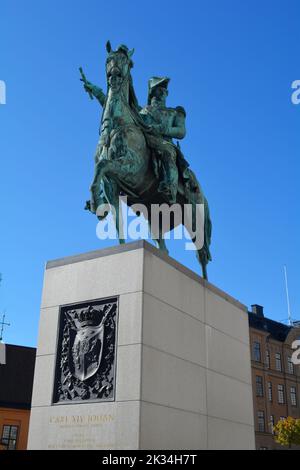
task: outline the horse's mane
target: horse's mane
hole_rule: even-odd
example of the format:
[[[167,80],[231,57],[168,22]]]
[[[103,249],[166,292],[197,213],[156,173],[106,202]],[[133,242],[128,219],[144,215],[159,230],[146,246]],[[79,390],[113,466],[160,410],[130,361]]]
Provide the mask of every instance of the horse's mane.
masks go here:
[[[139,103],[138,105],[138,100],[135,93],[133,85],[133,82],[131,74],[129,76],[129,103],[130,107],[138,112],[140,108]]]
[[[148,130],[149,133],[149,129],[140,115],[140,110],[143,108],[139,105],[137,97],[134,90],[132,77],[130,73],[129,75],[129,98],[128,96],[129,104],[130,108],[134,116],[134,118],[137,123],[142,129],[146,134]]]

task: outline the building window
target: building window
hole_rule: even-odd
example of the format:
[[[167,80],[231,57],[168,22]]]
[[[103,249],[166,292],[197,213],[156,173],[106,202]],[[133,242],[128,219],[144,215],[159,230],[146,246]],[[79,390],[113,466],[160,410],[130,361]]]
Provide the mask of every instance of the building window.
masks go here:
[[[275,419],[274,415],[270,415],[270,430],[273,435],[274,435],[274,433]]]
[[[269,402],[272,402],[273,400],[272,382],[268,382],[268,398]]]
[[[262,376],[256,376],[256,396],[261,397],[263,397],[263,380]]]
[[[260,362],[261,360],[261,350],[260,343],[256,341],[254,341],[253,344],[253,360],[257,362]]]
[[[291,405],[293,406],[297,406],[297,401],[296,386],[295,388],[294,386],[290,388],[290,393]]]
[[[270,368],[270,351],[268,350],[266,350],[266,366],[269,370]]]
[[[258,411],[257,415],[258,419],[258,431],[261,432],[265,432],[265,420],[264,411]]]
[[[282,371],[282,364],[281,357],[281,353],[276,353],[275,356],[275,366],[277,371]]]
[[[294,365],[292,361],[292,356],[288,356],[288,371],[290,374],[294,374]]]
[[[5,425],[3,426],[2,437],[2,445],[6,446],[8,450],[15,450],[16,448],[18,432],[18,426]]]
[[[284,390],[284,385],[280,384],[278,386],[278,402],[279,404],[283,404],[285,403]]]

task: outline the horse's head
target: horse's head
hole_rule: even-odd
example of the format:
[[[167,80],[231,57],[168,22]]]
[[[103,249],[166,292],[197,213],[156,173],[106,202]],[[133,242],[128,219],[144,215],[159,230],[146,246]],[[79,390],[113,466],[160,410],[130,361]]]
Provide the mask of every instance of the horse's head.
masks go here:
[[[130,74],[130,70],[133,66],[132,57],[134,49],[130,50],[124,45],[120,45],[114,52],[112,49],[109,40],[106,45],[108,56],[106,62],[106,67],[107,83],[109,88],[114,92],[119,92],[124,82],[127,81]]]

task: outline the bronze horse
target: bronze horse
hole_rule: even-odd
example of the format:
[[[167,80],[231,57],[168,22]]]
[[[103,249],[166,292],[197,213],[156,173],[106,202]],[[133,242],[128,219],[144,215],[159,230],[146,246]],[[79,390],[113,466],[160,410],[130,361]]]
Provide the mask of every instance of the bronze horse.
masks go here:
[[[120,221],[122,216],[119,212],[119,196],[127,195],[127,205],[142,204],[147,208],[148,221],[151,229],[150,221],[153,205],[167,204],[165,198],[157,190],[159,182],[153,167],[153,151],[148,144],[149,129],[139,113],[139,107],[134,90],[130,71],[133,65],[131,57],[133,53],[124,46],[112,51],[109,41],[106,46],[108,54],[106,62],[107,90],[106,97],[101,89],[87,81],[81,70],[84,87],[91,97],[95,96],[103,107],[100,137],[97,147],[95,158],[95,174],[90,188],[91,192],[91,200],[87,202],[86,209],[98,215],[97,208],[104,204],[109,204],[113,211],[117,231],[120,243],[125,242]],[[211,223],[208,204],[200,186],[193,172],[188,168],[190,177],[193,182],[193,189],[189,190],[184,186],[183,181],[179,179],[176,201],[182,208],[182,216],[181,220],[173,218],[167,230],[174,229],[178,224],[183,224],[194,241],[195,225],[197,207],[200,203],[204,206],[203,241],[202,247],[196,250],[196,255],[202,267],[203,278],[207,279],[207,264],[211,258],[209,247],[211,239]],[[160,222],[158,234],[153,238],[159,249],[168,253],[164,238],[164,225]],[[191,205],[192,211],[189,217],[185,214],[184,207],[187,203]],[[140,211],[135,213],[140,216]]]

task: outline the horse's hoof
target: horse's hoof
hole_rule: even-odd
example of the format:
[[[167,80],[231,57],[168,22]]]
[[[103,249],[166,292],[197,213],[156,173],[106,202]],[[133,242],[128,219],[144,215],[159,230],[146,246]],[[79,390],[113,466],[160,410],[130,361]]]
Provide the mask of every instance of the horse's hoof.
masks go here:
[[[96,212],[97,217],[99,221],[102,221],[106,218],[108,214],[106,213],[102,215],[98,215]]]
[[[84,209],[89,211],[95,214],[96,212],[95,207],[94,209],[94,204],[90,202],[92,201],[89,200],[87,201],[86,202]]]
[[[86,203],[84,207],[84,210],[89,210],[90,212],[91,208],[91,204],[89,200],[87,201],[86,202]]]

